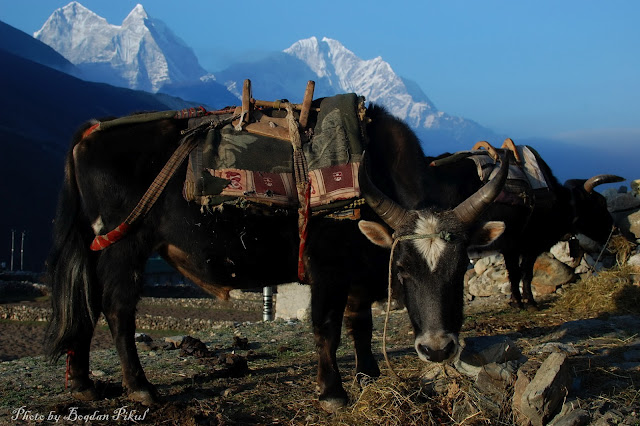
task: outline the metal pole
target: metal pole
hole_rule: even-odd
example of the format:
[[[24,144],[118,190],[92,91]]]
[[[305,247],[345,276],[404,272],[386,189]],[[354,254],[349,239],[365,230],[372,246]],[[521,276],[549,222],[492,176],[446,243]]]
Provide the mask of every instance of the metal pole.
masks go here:
[[[273,288],[269,286],[263,288],[263,321],[273,321]]]
[[[25,235],[26,231],[22,230],[21,240],[20,259],[20,271],[24,271],[24,245]]]
[[[14,262],[15,242],[15,230],[12,229],[11,234],[11,247],[10,266],[10,271],[13,271]]]

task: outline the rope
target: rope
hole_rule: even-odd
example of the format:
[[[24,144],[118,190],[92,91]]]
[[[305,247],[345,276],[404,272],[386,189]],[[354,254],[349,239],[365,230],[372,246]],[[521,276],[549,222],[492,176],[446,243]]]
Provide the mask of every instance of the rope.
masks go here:
[[[386,312],[383,331],[383,335],[382,348],[383,354],[386,364],[388,368],[396,379],[401,380],[406,380],[399,376],[393,367],[388,357],[386,346],[388,323],[390,315],[390,310],[392,290],[392,268],[393,256],[397,243],[401,240],[395,239],[392,245],[391,252],[388,269],[388,292]]]
[[[596,266],[604,252],[607,248],[611,238],[616,228],[614,227],[616,226],[612,226],[611,230],[607,239],[595,262],[593,268],[595,272],[595,270]]]

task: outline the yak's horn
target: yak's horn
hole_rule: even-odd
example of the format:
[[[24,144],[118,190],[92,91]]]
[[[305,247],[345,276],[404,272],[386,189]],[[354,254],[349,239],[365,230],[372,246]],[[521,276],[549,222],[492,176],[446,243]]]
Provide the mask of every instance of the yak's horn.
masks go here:
[[[374,211],[381,218],[394,230],[398,229],[408,218],[410,214],[409,210],[405,209],[385,195],[374,185],[370,178],[368,171],[368,164],[366,152],[365,152],[360,166],[359,175],[360,187],[363,195],[367,203]]]
[[[602,184],[620,182],[626,180],[620,176],[607,174],[603,174],[601,175],[597,175],[590,178],[584,183],[584,188],[586,192],[591,193],[595,187]]]
[[[482,187],[472,195],[455,207],[453,211],[460,221],[466,224],[470,224],[474,222],[485,209],[492,203],[502,190],[507,178],[509,166],[508,156],[501,157],[501,166],[496,176],[488,183]]]

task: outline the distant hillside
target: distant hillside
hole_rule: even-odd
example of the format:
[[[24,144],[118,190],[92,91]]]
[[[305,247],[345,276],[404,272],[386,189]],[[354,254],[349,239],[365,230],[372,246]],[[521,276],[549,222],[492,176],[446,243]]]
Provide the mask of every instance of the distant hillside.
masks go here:
[[[52,48],[43,43],[34,43],[33,37],[5,23],[0,21],[0,48],[8,52],[50,67],[73,75],[77,75],[78,71],[74,65]]]
[[[164,95],[158,95],[100,84],[87,82],[27,59],[15,55],[1,48],[12,43],[3,38],[0,47],[0,79],[3,83],[3,92],[0,98],[0,146],[2,150],[0,157],[0,197],[4,208],[0,209],[0,261],[9,264],[11,229],[15,229],[18,236],[24,229],[27,233],[25,244],[25,269],[42,270],[50,245],[51,223],[54,216],[56,201],[63,174],[63,159],[73,135],[78,126],[90,118],[123,115],[142,110],[157,110],[180,109],[190,105],[184,101]],[[14,266],[19,267],[19,257],[20,241],[18,237]],[[38,49],[27,49],[29,53]],[[33,43],[41,44],[33,38]]]

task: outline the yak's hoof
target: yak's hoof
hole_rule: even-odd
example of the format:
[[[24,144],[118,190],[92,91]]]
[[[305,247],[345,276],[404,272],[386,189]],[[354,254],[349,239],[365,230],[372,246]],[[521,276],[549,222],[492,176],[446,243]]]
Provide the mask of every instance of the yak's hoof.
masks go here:
[[[357,372],[356,377],[358,383],[361,388],[364,388],[371,384],[375,383],[376,380],[379,376],[379,374],[375,376],[368,375],[364,373],[358,373]]]
[[[530,312],[536,312],[540,310],[536,303],[532,303],[528,302],[527,304],[526,302],[526,310]]]
[[[83,401],[93,401],[99,399],[98,394],[94,386],[92,385],[82,389],[72,389],[71,394],[73,398]]]
[[[336,413],[345,408],[347,404],[347,400],[345,398],[333,397],[331,398],[327,398],[319,400],[320,406],[323,410],[329,413]]]
[[[509,302],[509,306],[514,309],[519,310],[525,309],[524,308],[524,304],[521,302],[516,301],[514,300],[510,300]]]
[[[127,397],[131,401],[137,402],[145,406],[150,406],[158,403],[158,397],[154,391],[144,390],[137,390],[139,391],[130,392]]]

